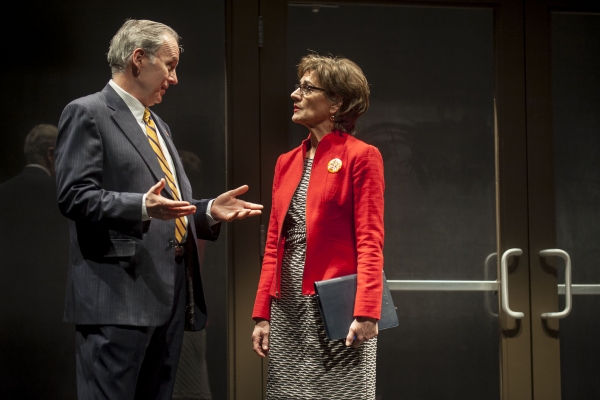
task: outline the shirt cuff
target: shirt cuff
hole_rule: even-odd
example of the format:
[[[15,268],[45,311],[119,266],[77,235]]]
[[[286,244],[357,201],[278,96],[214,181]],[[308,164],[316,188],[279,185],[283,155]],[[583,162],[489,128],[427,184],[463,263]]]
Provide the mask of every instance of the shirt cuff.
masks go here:
[[[151,219],[147,212],[146,203],[146,201],[147,193],[143,195],[142,202],[142,221],[147,221]]]
[[[213,199],[208,202],[206,211],[207,219],[209,226],[209,227],[217,224],[221,222],[219,221],[214,220],[212,216],[210,211],[213,203],[214,201],[214,199]]]

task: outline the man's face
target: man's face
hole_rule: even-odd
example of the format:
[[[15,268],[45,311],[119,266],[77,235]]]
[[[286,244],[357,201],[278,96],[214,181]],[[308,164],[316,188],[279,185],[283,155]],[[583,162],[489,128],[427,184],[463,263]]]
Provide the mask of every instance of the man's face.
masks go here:
[[[143,105],[148,107],[161,102],[163,96],[170,85],[176,85],[178,82],[176,72],[180,54],[178,45],[174,38],[165,34],[165,40],[162,46],[158,51],[152,62],[149,56],[145,55],[140,66],[138,81],[141,91],[141,98],[139,99]]]

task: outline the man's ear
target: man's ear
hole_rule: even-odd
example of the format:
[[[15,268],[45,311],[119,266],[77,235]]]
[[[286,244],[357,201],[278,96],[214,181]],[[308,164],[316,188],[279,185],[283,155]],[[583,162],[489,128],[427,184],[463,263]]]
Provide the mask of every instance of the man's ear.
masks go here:
[[[51,162],[53,163],[55,158],[55,148],[53,147],[49,147],[47,150],[46,155],[46,159]]]
[[[144,57],[146,56],[145,51],[141,48],[136,48],[132,54],[131,58],[132,66],[135,68],[133,69],[139,71],[142,65]]]
[[[55,155],[55,148],[53,147],[49,147],[46,152],[45,166],[49,169],[52,175],[54,176]]]

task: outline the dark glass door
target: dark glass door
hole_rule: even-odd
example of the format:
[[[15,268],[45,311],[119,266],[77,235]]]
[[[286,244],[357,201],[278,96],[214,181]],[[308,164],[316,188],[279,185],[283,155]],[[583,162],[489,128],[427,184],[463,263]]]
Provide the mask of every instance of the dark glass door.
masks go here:
[[[534,387],[534,399],[597,399],[600,393],[600,385],[596,377],[600,372],[596,358],[600,351],[597,337],[600,332],[600,324],[595,316],[600,305],[600,275],[596,260],[600,254],[600,180],[598,176],[600,149],[600,26],[600,8],[590,2],[540,1],[526,7],[527,37],[528,149],[530,249],[532,310],[531,314]],[[555,256],[544,257],[542,251],[549,248],[558,250]]]
[[[524,86],[510,66],[523,69],[522,5],[514,0],[501,5],[482,2],[450,7],[441,2],[435,7],[362,4],[313,4],[291,3],[284,9],[276,1],[263,1],[259,26],[265,30],[259,41],[261,64],[261,129],[263,198],[268,198],[276,155],[297,146],[309,133],[304,127],[291,123],[292,102],[289,96],[297,80],[295,67],[301,57],[311,51],[348,57],[362,67],[371,86],[371,105],[367,114],[358,121],[356,137],[378,147],[384,157],[386,184],[386,214],[385,269],[398,310],[400,326],[379,335],[377,399],[465,398],[469,399],[525,398],[531,394],[531,383],[527,241],[524,104],[512,98],[524,95]],[[499,284],[500,259],[505,259],[505,285]],[[283,83],[288,90],[277,89]]]

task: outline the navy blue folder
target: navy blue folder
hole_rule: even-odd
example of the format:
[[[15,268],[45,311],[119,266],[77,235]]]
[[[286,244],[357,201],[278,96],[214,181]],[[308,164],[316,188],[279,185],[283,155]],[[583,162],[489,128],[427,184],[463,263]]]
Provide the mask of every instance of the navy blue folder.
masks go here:
[[[315,291],[320,311],[324,324],[327,336],[330,340],[345,339],[348,333],[350,326],[354,320],[354,308],[356,292],[357,278],[356,274],[345,276],[322,281],[315,282]],[[399,323],[392,297],[384,274],[383,276],[383,287],[381,317],[378,323],[378,329],[381,330],[398,326]]]

